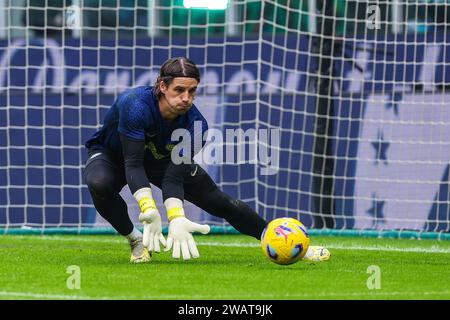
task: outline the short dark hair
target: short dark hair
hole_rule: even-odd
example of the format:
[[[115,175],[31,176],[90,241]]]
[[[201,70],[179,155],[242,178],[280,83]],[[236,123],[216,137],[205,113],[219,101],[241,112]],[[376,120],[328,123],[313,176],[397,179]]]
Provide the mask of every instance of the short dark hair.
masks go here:
[[[175,58],[170,58],[161,66],[159,75],[154,86],[155,93],[159,98],[162,94],[160,88],[160,81],[162,81],[168,85],[172,82],[174,78],[179,77],[184,77],[195,78],[200,83],[200,73],[197,67],[193,61],[188,58],[184,57],[177,57]]]

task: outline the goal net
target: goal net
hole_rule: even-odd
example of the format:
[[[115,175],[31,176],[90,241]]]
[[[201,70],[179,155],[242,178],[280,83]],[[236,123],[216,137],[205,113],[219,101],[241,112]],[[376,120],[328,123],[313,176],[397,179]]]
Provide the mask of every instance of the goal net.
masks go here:
[[[96,212],[83,178],[83,167],[87,157],[84,142],[101,126],[105,113],[121,92],[130,87],[154,84],[162,62],[171,57],[188,56],[199,66],[202,77],[195,104],[209,122],[210,130],[206,147],[196,159],[227,194],[247,202],[265,219],[288,216],[299,218],[311,229],[358,230],[390,230],[446,233],[450,231],[450,109],[449,34],[450,4],[443,0],[412,1],[278,0],[171,1],[149,0],[13,0],[0,0],[0,229],[7,230],[18,228],[91,227],[110,226]],[[229,226],[223,221],[187,203],[187,214],[192,220],[219,226]],[[121,194],[129,204],[129,215],[137,225],[138,206],[125,187]],[[162,216],[166,220],[160,194],[154,188]]]

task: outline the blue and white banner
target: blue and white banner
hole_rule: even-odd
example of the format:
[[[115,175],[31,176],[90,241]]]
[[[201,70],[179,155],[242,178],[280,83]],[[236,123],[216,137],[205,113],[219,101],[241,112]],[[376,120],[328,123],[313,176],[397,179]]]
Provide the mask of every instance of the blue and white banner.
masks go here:
[[[253,164],[225,165],[210,171],[226,192],[235,197],[246,200],[268,218],[302,212],[306,225],[312,225],[311,213],[317,212],[312,199],[312,159],[316,96],[311,85],[318,62],[312,39],[307,37],[267,37],[264,41],[250,38],[207,39],[183,39],[92,40],[67,39],[63,44],[51,39],[16,39],[11,42],[0,41],[0,224],[89,225],[95,223],[90,196],[83,184],[81,172],[86,156],[82,144],[95,130],[118,93],[131,86],[152,85],[156,78],[159,67],[168,57],[188,56],[199,65],[202,75],[199,103],[211,126],[219,129],[264,127],[281,128],[280,169],[279,174],[264,177],[258,176]],[[338,228],[394,228],[438,231],[449,230],[449,207],[450,119],[445,102],[450,100],[448,94],[435,90],[450,85],[450,35],[430,35],[366,40],[344,39],[341,47],[346,57],[339,54],[335,59],[335,116],[333,124],[334,135],[336,220]],[[429,94],[413,91],[420,84]],[[215,221],[209,214],[198,218]],[[354,68],[353,60],[363,69]]]
[[[282,87],[284,92],[304,92],[307,88],[307,75],[315,71],[319,55],[314,52],[313,40],[306,36],[285,38],[268,36],[259,47],[258,39],[229,38],[224,44],[223,39],[189,39],[173,39],[170,44],[168,39],[102,40],[87,39],[83,40],[68,39],[62,44],[53,39],[16,39],[9,42],[0,40],[0,91],[30,89],[30,93],[38,93],[44,90],[55,93],[111,94],[131,86],[152,85],[160,66],[167,58],[175,56],[189,56],[201,67],[203,83],[201,89],[208,94],[257,94],[257,79],[262,82],[261,94],[277,94]],[[366,91],[395,91],[397,86],[410,90],[413,84],[422,84],[427,90],[435,85],[450,85],[450,35],[428,33],[428,35],[391,36],[381,39],[344,39],[342,45],[342,52],[336,52],[335,65],[339,94]],[[363,70],[354,68],[353,62],[357,63]]]
[[[448,184],[449,180],[441,181],[450,164],[450,113],[446,102],[450,100],[450,94],[399,94],[394,98],[389,95],[368,95],[361,126],[357,158],[357,168],[355,178],[355,228],[400,229],[423,229],[430,227],[424,223],[429,220],[436,225],[436,220],[432,218],[436,206],[446,210],[447,214],[440,219],[449,222],[449,201],[439,202],[439,196],[445,196],[448,200],[448,194],[442,194],[441,182]]]

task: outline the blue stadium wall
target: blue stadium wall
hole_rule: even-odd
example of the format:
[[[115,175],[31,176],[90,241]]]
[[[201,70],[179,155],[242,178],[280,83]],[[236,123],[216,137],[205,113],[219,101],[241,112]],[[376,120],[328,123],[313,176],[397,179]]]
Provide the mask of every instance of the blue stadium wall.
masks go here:
[[[285,216],[289,212],[301,212],[306,225],[313,223],[309,213],[315,211],[311,197],[312,187],[311,182],[315,97],[312,83],[317,61],[310,53],[315,50],[311,39],[306,37],[270,38],[260,44],[254,39],[229,38],[223,46],[223,39],[205,41],[176,39],[169,43],[167,39],[109,40],[83,40],[69,39],[63,44],[53,41],[15,39],[12,43],[0,42],[0,224],[49,224],[94,225],[96,217],[87,189],[78,187],[83,183],[81,171],[86,155],[81,145],[94,131],[98,119],[107,109],[97,107],[111,105],[115,97],[111,84],[125,88],[131,85],[152,85],[159,66],[168,58],[174,56],[188,56],[202,66],[202,75],[208,74],[202,93],[217,99],[222,105],[222,114],[216,116],[215,126],[221,128],[254,128],[256,116],[260,127],[285,127],[281,134],[280,171],[275,175],[257,177],[255,187],[255,166],[248,164],[240,167],[225,165],[215,177],[222,182],[227,193],[242,199],[259,199],[249,202],[267,217]],[[391,183],[358,186],[358,163],[359,141],[372,138],[362,136],[367,102],[381,94],[384,98],[372,105],[400,120],[411,116],[407,102],[421,101],[426,94],[414,91],[413,83],[423,83],[427,91],[431,83],[444,86],[450,83],[450,36],[431,35],[427,37],[413,36],[396,39],[389,37],[380,41],[364,41],[365,47],[360,49],[361,41],[353,39],[343,41],[342,49],[358,62],[359,55],[365,52],[368,63],[362,73],[353,67],[349,59],[335,58],[336,91],[333,148],[336,159],[335,170],[336,228],[400,228],[439,231],[449,231],[449,173],[450,153],[447,148],[442,149],[438,161],[441,165],[432,169],[439,178],[433,186],[434,193],[424,207],[411,212],[397,212],[388,206],[378,194]],[[374,149],[366,157],[373,157],[373,166],[395,169],[395,162],[390,164],[388,154],[380,154]],[[406,214],[418,221],[413,225],[377,224]],[[440,136],[450,134],[450,118],[443,113],[440,119],[429,120],[444,123]],[[450,101],[445,91],[435,91],[432,96],[440,101]],[[373,198],[368,205],[354,203],[358,196]],[[257,93],[256,79],[262,79],[261,92]],[[420,186],[411,185],[411,193],[420,192]],[[431,56],[436,57],[432,64],[426,61]],[[284,88],[284,96],[280,95],[279,86]],[[238,85],[243,78],[247,85]],[[247,181],[238,186],[237,181]],[[218,221],[207,215],[206,219]]]

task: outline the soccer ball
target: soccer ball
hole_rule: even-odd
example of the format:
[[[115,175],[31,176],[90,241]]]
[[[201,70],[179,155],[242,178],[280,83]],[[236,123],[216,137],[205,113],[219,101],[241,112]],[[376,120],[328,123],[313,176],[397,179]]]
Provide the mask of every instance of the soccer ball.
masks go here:
[[[292,264],[300,260],[306,253],[309,247],[310,239],[305,226],[299,221],[293,218],[279,218],[273,220],[267,225],[262,234],[261,243],[263,253],[272,262],[283,265],[287,265]]]

